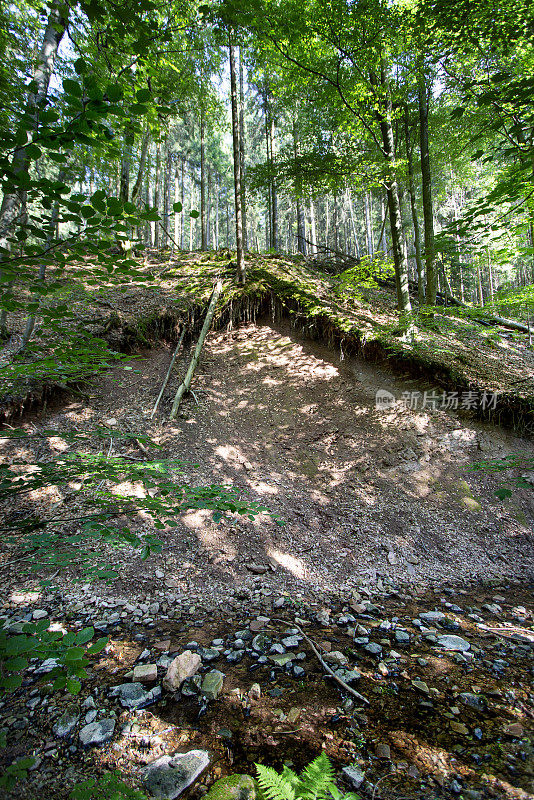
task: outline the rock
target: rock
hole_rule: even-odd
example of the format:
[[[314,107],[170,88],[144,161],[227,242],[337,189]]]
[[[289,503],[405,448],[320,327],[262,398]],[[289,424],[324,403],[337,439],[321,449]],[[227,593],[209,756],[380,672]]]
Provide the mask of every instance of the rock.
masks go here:
[[[376,747],[375,751],[378,758],[382,759],[391,760],[391,753],[389,745],[385,743],[379,743]]]
[[[523,726],[519,723],[511,723],[504,727],[503,731],[506,735],[511,736],[515,738],[522,738],[524,734]]]
[[[365,778],[365,774],[359,767],[355,766],[347,766],[342,768],[342,773],[344,777],[348,783],[353,789],[358,790],[364,782]]]
[[[64,738],[70,734],[81,717],[77,712],[77,710],[72,708],[67,708],[55,723],[52,729],[54,735],[60,738]]]
[[[403,630],[396,629],[394,633],[395,640],[398,645],[405,645],[409,644],[410,640],[410,636],[408,632]]]
[[[257,652],[261,653],[265,653],[269,650],[272,645],[272,639],[264,634],[260,633],[253,638],[252,643],[252,648]]]
[[[210,763],[209,756],[206,751],[198,750],[193,750],[183,754],[176,754],[172,756],[162,756],[147,766],[143,772],[143,785],[148,794],[161,800],[173,800],[181,795],[196,779]]]
[[[80,741],[85,747],[94,746],[99,746],[111,740],[115,726],[115,720],[106,718],[86,725],[80,730],[79,735]]]
[[[33,620],[40,620],[45,618],[48,617],[48,612],[42,609],[38,609],[33,612],[32,616]]]
[[[225,675],[218,670],[214,669],[207,673],[202,681],[201,692],[209,701],[217,698],[223,686]]]
[[[223,778],[216,781],[205,796],[205,800],[255,800],[256,795],[254,781],[249,775],[243,774],[236,774]]]
[[[156,702],[161,698],[162,691],[159,685],[148,691],[138,682],[132,683],[125,683],[111,689],[110,694],[111,697],[118,697],[122,706],[129,709],[139,709],[144,708]]]
[[[248,695],[249,698],[253,700],[259,700],[261,697],[261,688],[259,684],[257,683],[253,683],[249,690]]]
[[[464,652],[470,650],[470,643],[461,637],[454,635],[437,636],[437,641],[438,645],[448,650],[459,652]]]
[[[230,775],[226,778],[221,778],[212,785],[209,791],[205,796],[205,800],[253,800],[256,796],[256,791],[254,787],[254,782],[250,775]]]
[[[382,646],[377,643],[371,642],[365,645],[364,645],[363,649],[370,654],[375,656],[379,656],[382,652]]]
[[[246,564],[248,570],[255,574],[260,575],[265,574],[268,570],[268,566],[256,563]]]
[[[464,704],[473,708],[479,711],[484,711],[486,707],[486,704],[483,697],[470,692],[464,692],[459,695],[461,700]]]
[[[163,680],[163,688],[169,691],[173,692],[178,690],[186,679],[191,677],[197,672],[201,665],[201,659],[199,655],[190,650],[186,650],[172,661]]]
[[[425,681],[418,680],[412,680],[412,686],[416,689],[424,693],[425,694],[429,694],[429,688]]]
[[[282,644],[285,648],[289,649],[298,648],[301,639],[302,638],[296,635],[292,635],[282,639]]]
[[[270,655],[268,659],[278,666],[283,667],[289,662],[295,659],[295,653],[286,653],[284,654],[280,654]]]
[[[133,682],[149,683],[153,682],[157,680],[157,664],[148,664],[146,665],[138,665],[134,667],[133,674]]]
[[[323,654],[322,657],[325,662],[329,664],[333,664],[339,666],[344,666],[348,664],[348,659],[342,652],[338,651],[334,651],[327,653]]]
[[[201,647],[198,652],[201,657],[202,661],[206,663],[210,663],[216,660],[221,656],[219,650],[212,648]]]
[[[452,730],[457,733],[463,735],[468,735],[469,731],[466,725],[462,724],[455,721],[450,721],[449,725]]]
[[[425,622],[430,623],[438,623],[445,619],[445,613],[438,611],[433,611],[429,612],[424,612],[419,614],[419,618]]]

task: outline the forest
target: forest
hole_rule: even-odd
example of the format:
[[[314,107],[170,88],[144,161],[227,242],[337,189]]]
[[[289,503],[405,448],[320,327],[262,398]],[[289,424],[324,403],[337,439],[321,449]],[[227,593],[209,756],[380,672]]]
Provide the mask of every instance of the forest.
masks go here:
[[[12,0],[0,9],[0,798],[28,800],[430,800],[534,800],[534,493],[534,5],[525,0],[81,0]]]

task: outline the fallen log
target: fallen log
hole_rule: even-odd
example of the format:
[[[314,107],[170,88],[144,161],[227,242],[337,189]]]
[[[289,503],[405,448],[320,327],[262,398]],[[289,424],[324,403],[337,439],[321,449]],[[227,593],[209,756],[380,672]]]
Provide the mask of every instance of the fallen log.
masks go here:
[[[165,389],[167,385],[176,359],[181,347],[185,334],[186,329],[185,325],[184,325],[177,345],[173,355],[167,372],[162,385],[158,396],[150,416],[151,420],[153,418],[157,410]]]
[[[178,388],[174,400],[170,415],[170,420],[175,419],[181,401],[184,395],[190,390],[191,382],[198,363],[205,338],[211,326],[217,302],[222,291],[222,281],[219,280],[216,285],[213,291],[204,323],[192,358],[187,372],[185,378]]]

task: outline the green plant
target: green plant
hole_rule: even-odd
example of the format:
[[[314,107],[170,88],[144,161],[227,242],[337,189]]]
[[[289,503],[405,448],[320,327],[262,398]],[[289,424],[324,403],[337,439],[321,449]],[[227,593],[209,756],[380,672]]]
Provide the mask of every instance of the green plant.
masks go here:
[[[35,445],[35,438],[48,439],[54,437],[64,440],[67,450],[46,462],[28,457],[0,465],[0,502],[16,500],[19,510],[30,493],[54,487],[77,497],[76,515],[37,515],[32,511],[17,513],[0,528],[6,543],[15,545],[20,553],[17,561],[22,569],[38,573],[46,568],[61,570],[73,564],[87,577],[111,580],[119,575],[113,566],[101,560],[98,554],[104,544],[116,547],[130,546],[140,550],[143,560],[161,549],[161,542],[152,534],[139,534],[131,530],[124,521],[142,512],[152,518],[155,530],[176,526],[176,517],[188,509],[212,510],[215,521],[220,521],[226,513],[244,515],[251,519],[268,510],[256,502],[241,499],[240,491],[230,485],[191,486],[177,481],[186,463],[172,458],[137,462],[112,453],[112,443],[130,438],[144,439],[136,434],[120,434],[103,428],[83,433],[66,433],[49,430],[33,436],[20,429],[2,433],[3,438],[22,440],[30,446]],[[98,454],[67,449],[73,445],[92,441],[103,448]],[[154,444],[144,437],[145,443]],[[126,481],[129,488],[122,488]]]
[[[54,678],[53,690],[65,689],[73,694],[78,694],[81,688],[81,680],[87,677],[86,667],[91,663],[88,657],[100,654],[108,642],[108,637],[102,637],[91,643],[95,633],[92,627],[85,628],[77,633],[49,630],[51,620],[43,619],[33,623],[26,623],[22,626],[20,634],[13,634],[5,630],[0,630],[0,691],[13,691],[22,685],[22,672],[30,665],[30,659],[54,659],[57,664],[47,677]]]
[[[71,800],[146,800],[146,795],[138,790],[132,788],[122,780],[120,772],[119,771],[104,773],[99,779],[91,778],[76,785],[70,793]]]
[[[527,455],[510,455],[499,459],[492,459],[472,464],[469,470],[476,471],[482,471],[492,473],[500,473],[515,469],[530,471],[534,470],[534,457]],[[513,478],[503,484],[495,491],[495,495],[502,501],[511,497],[513,493],[511,486],[522,488],[532,488],[532,482],[522,475],[521,476]]]
[[[13,788],[18,781],[26,778],[29,770],[35,764],[35,759],[31,757],[25,757],[14,762],[8,766],[2,775],[0,775],[0,788],[5,788],[8,792]]]
[[[326,800],[330,798],[337,800],[359,800],[359,796],[353,793],[343,794],[337,787],[334,780],[335,776],[334,769],[326,753],[322,752],[319,756],[307,765],[298,775],[285,764],[281,773],[276,772],[273,768],[259,764],[255,764],[258,775],[257,781],[260,791],[260,797],[264,800]]]

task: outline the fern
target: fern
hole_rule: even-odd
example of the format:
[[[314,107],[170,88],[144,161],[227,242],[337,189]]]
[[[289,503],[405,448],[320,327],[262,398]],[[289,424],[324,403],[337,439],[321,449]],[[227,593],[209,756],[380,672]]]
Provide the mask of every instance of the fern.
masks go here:
[[[300,781],[301,790],[298,795],[306,800],[316,800],[327,797],[331,788],[334,783],[335,773],[332,765],[324,750],[318,757],[305,767],[301,774]]]
[[[262,795],[267,800],[296,800],[295,790],[292,785],[292,781],[283,772],[280,776],[273,768],[259,764],[255,764],[258,775],[258,782]]]
[[[326,800],[331,797],[332,791],[336,789],[334,781],[335,774],[332,764],[324,752],[304,768],[299,776],[285,765],[280,775],[274,769],[256,763],[259,785],[262,797],[266,800]]]

